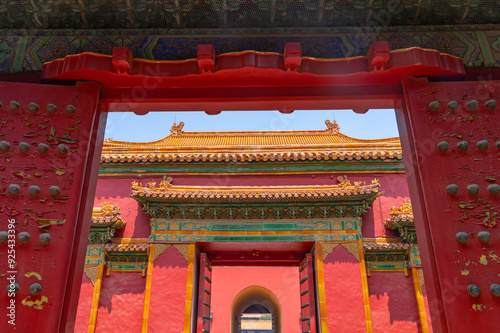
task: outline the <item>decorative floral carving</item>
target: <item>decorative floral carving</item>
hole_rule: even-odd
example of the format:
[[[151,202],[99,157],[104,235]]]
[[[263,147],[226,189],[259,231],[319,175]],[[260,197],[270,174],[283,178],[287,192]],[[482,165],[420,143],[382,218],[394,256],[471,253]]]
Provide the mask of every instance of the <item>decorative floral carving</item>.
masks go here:
[[[183,257],[187,260],[188,260],[189,254],[189,245],[187,244],[173,244],[175,245],[171,245],[176,248]]]
[[[287,208],[287,215],[290,217],[288,218],[294,219],[298,217],[299,213],[299,208],[297,207],[291,207]]]
[[[205,217],[206,213],[206,212],[205,208],[204,208],[197,207],[193,209],[194,215],[197,219],[203,219]]]
[[[268,208],[263,207],[259,207],[258,209],[257,207],[257,216],[261,219],[266,219],[269,213],[269,212]]]
[[[279,219],[283,218],[284,212],[284,208],[282,207],[273,207],[272,212],[274,218]]]
[[[234,219],[236,217],[237,213],[237,209],[235,208],[228,208],[225,210],[225,214],[228,219]]]
[[[209,211],[212,218],[215,219],[219,219],[222,213],[222,210],[219,208],[211,208]]]
[[[421,287],[422,286],[424,286],[425,282],[423,270],[422,268],[418,268],[418,273]]]
[[[153,261],[157,259],[167,248],[171,246],[172,245],[168,244],[154,243],[153,247],[154,247]]]
[[[350,253],[359,261],[358,243],[342,243],[341,245]]]
[[[253,212],[252,208],[242,208],[241,210],[241,214],[244,219],[250,219],[252,216]]]
[[[322,259],[325,260],[328,255],[340,244],[337,243],[320,243],[322,251]]]
[[[84,268],[84,272],[91,281],[94,286],[97,279],[97,277],[98,267],[96,266],[92,267],[86,267]]]

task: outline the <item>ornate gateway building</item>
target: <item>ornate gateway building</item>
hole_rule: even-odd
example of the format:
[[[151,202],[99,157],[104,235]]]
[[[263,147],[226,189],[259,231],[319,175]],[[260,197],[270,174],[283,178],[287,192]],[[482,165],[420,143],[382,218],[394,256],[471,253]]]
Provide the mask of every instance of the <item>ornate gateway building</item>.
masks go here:
[[[183,132],[183,123],[173,125],[169,136],[155,142],[137,143],[108,140],[104,144],[93,215],[78,311],[76,331],[191,332],[196,326],[199,332],[307,332],[315,330],[353,332],[375,331],[392,332],[428,331],[427,301],[411,206],[409,202],[399,139],[359,140],[342,134],[337,123],[326,120],[327,129],[318,131],[238,132]]]

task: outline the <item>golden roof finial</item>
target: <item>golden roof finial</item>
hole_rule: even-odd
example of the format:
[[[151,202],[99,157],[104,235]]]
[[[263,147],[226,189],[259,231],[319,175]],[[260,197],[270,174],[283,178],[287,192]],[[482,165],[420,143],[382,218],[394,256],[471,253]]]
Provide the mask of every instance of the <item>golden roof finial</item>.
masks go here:
[[[184,122],[180,122],[177,126],[177,124],[175,121],[173,125],[171,128],[171,135],[180,135],[185,132],[182,131],[182,130],[184,126]]]
[[[325,122],[325,123],[327,126],[327,127],[326,131],[334,135],[340,134],[339,133],[339,126],[335,120],[334,120],[332,124],[328,118]]]

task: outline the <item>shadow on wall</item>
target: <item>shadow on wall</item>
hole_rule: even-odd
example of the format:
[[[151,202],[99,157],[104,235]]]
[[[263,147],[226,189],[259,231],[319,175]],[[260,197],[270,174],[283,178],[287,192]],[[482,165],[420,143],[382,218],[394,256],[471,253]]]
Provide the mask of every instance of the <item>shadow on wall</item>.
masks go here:
[[[99,311],[106,309],[109,315],[112,311],[112,307],[113,303],[119,310],[129,307],[126,303],[132,299],[137,299],[138,302],[143,303],[143,297],[145,289],[145,278],[142,277],[140,272],[136,273],[112,272],[109,277],[103,276],[103,283],[99,299]]]
[[[374,324],[399,326],[393,329],[410,329],[416,325],[420,325],[418,312],[418,308],[411,273],[408,278],[401,272],[372,272],[368,280],[371,310]]]

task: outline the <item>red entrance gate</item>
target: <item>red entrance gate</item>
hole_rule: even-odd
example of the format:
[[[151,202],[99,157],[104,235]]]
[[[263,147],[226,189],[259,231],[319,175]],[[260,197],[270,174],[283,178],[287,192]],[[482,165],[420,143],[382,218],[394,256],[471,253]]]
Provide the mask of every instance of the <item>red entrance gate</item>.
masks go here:
[[[103,133],[98,134],[98,127],[103,127],[105,122],[99,123],[98,99],[100,86],[95,83],[78,83],[75,87],[6,83],[0,84],[0,142],[0,159],[1,185],[0,204],[1,218],[0,231],[8,234],[8,238],[0,243],[0,264],[3,281],[0,302],[3,311],[7,309],[9,321],[0,323],[3,332],[26,332],[30,331],[45,332],[72,331],[76,310],[90,224],[82,221],[90,221]]]
[[[499,327],[494,324],[499,318],[500,300],[499,283],[500,261],[498,255],[500,251],[500,241],[498,228],[500,205],[500,160],[500,114],[496,102],[500,96],[500,82],[429,82],[425,79],[406,78],[402,82],[407,109],[399,114],[405,117],[406,127],[401,131],[404,147],[412,199],[419,244],[427,250],[423,254],[426,281],[433,281],[426,286],[429,293],[433,293],[430,305],[434,327],[451,332],[497,332]]]
[[[266,55],[233,54],[222,58],[210,57],[182,63],[187,73],[164,68],[157,64],[136,64],[143,72],[136,72],[133,59],[85,55],[86,62],[73,57],[61,62],[54,62],[46,67],[44,78],[56,80],[93,80],[102,82],[100,100],[108,111],[118,106],[127,110],[145,111],[149,110],[202,109],[206,104],[211,114],[224,109],[279,109],[285,113],[297,108],[354,108],[361,111],[371,107],[394,107],[400,104],[399,121],[419,240],[430,298],[435,332],[496,331],[500,308],[496,285],[500,283],[498,260],[499,241],[497,228],[499,167],[498,160],[499,116],[495,100],[499,99],[500,82],[429,83],[424,79],[403,79],[410,75],[431,77],[435,80],[465,77],[461,60],[434,52],[415,49],[393,53],[378,44],[370,52],[370,56],[343,63],[312,60],[300,57],[300,52]],[[11,218],[16,221],[16,267],[16,281],[20,287],[17,297],[16,318],[30,318],[16,323],[16,331],[27,331],[34,327],[40,332],[70,331],[74,316],[89,226],[92,197],[96,179],[99,148],[97,98],[99,91],[95,84],[79,84],[75,87],[62,87],[3,83],[0,89],[2,141],[1,231],[8,230]],[[8,270],[8,241],[2,243],[2,274]],[[7,308],[11,298],[6,295],[1,299],[0,307]],[[163,73],[176,75],[148,78],[149,73]],[[51,237],[50,243],[43,243],[48,236],[38,237],[45,230]],[[20,232],[28,232],[31,239],[23,243],[27,236]]]

